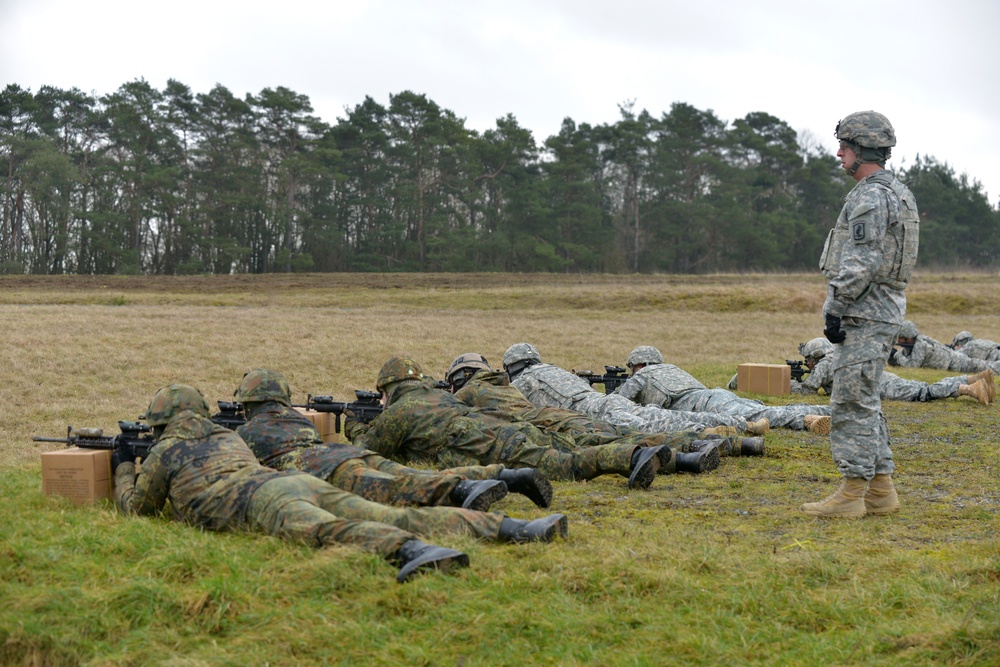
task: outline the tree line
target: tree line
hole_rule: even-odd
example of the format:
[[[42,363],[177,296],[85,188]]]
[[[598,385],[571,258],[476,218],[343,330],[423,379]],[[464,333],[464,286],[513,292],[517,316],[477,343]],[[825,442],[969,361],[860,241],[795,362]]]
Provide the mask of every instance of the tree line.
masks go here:
[[[496,127],[480,133],[465,127],[463,118],[410,90],[391,96],[386,107],[368,96],[332,125],[314,116],[309,98],[281,86],[239,99],[221,84],[202,94],[173,79],[160,91],[140,78],[102,96],[45,86],[34,93],[11,83],[0,94],[0,156],[4,169],[0,190],[0,272],[40,274],[147,274],[408,271],[641,272],[694,273],[816,269],[823,241],[853,183],[840,168],[838,158],[800,138],[787,123],[763,111],[729,122],[683,102],[656,116],[625,102],[614,124],[592,125],[565,118],[558,133],[539,143],[511,114],[497,119]],[[920,266],[970,268],[996,266],[1000,255],[1000,210],[991,206],[980,183],[931,157],[895,171],[913,190],[922,214]]]

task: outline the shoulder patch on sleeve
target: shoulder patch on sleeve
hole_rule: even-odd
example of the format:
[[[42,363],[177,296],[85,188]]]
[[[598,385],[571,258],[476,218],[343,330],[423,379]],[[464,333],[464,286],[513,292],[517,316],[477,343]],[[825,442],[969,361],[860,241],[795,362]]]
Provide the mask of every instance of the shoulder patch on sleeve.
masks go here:
[[[866,241],[867,235],[867,227],[866,222],[862,219],[851,221],[852,239],[857,243],[862,243]]]

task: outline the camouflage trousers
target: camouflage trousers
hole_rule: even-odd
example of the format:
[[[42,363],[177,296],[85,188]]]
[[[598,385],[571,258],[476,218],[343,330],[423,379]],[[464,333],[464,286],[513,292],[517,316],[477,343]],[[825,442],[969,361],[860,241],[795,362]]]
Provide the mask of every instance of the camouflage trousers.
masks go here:
[[[377,504],[333,486],[308,474],[278,477],[262,485],[251,498],[247,513],[247,521],[253,529],[289,539],[320,545],[347,543],[386,555],[392,554],[405,541],[416,537],[447,533],[464,534],[491,540],[497,539],[504,514],[488,513],[450,507],[405,508]]]
[[[830,439],[833,458],[843,477],[871,479],[875,474],[891,474],[895,468],[889,444],[888,426],[881,409],[880,382],[885,363],[898,330],[898,325],[844,317],[841,325],[846,334],[845,342],[834,347],[834,376],[830,402],[831,410],[831,424]]]
[[[536,468],[551,480],[571,480],[591,479],[604,474],[615,473],[629,476],[631,467],[631,457],[636,448],[635,444],[612,444],[581,448],[565,443],[566,439],[554,439],[558,447],[543,446],[534,443],[519,433],[519,437],[509,437],[501,441],[484,456],[487,460],[479,460],[480,464],[500,463],[510,468]],[[468,465],[472,464],[468,450],[444,446],[437,454],[437,464],[445,466]]]
[[[458,483],[464,479],[482,480],[498,478],[503,465],[461,467],[442,471],[416,469],[399,464],[374,453],[369,453],[362,456],[348,460],[337,467],[326,480],[331,484],[375,503],[409,506],[426,506],[451,505],[450,494]]]
[[[995,374],[1000,374],[1000,361],[991,361],[971,358],[964,355],[954,354],[950,355],[946,370],[963,373],[977,373],[988,369],[992,370]]]
[[[673,431],[658,433],[651,433],[624,426],[616,426],[604,420],[593,419],[581,413],[567,410],[541,407],[523,416],[542,431],[561,433],[570,437],[577,447],[583,448],[609,444],[625,444],[644,447],[666,445],[679,451],[699,437],[692,431]]]
[[[967,384],[967,378],[963,376],[948,377],[934,383],[930,383],[914,380],[909,380],[896,377],[887,380],[884,375],[881,387],[881,396],[883,400],[922,402],[938,399],[957,397],[960,384]]]
[[[804,417],[808,415],[831,415],[829,406],[798,404],[779,406],[768,406],[761,401],[739,397],[727,390],[718,388],[691,391],[675,399],[670,408],[695,412],[713,412],[740,416],[749,421],[755,421],[766,418],[772,428],[788,428],[794,430],[805,430]]]
[[[659,433],[681,431],[699,432],[707,428],[724,425],[733,427],[742,432],[746,431],[747,425],[746,420],[739,416],[705,412],[690,412],[668,409],[652,405],[640,405],[622,396],[615,394],[592,394],[575,404],[572,408],[594,418],[605,420],[616,426],[621,426],[648,433]]]

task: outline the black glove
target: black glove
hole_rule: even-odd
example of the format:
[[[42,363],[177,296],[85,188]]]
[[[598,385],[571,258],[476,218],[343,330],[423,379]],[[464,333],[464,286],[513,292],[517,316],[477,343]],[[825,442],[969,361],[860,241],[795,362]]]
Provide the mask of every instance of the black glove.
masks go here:
[[[846,334],[841,328],[841,317],[834,316],[829,314],[825,314],[825,327],[823,331],[825,337],[833,344],[841,344],[846,338]]]
[[[128,448],[122,447],[115,447],[111,456],[111,465],[112,473],[117,470],[120,464],[125,463],[134,463],[134,459],[132,457]]]
[[[896,357],[898,351],[896,347],[891,348],[888,360],[888,364],[891,366],[899,366],[898,361]]]

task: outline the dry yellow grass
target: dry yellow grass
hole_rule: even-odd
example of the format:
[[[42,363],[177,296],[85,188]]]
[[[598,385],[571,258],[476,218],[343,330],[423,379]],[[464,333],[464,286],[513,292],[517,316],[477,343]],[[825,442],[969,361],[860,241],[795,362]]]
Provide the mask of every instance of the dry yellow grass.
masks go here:
[[[434,537],[469,553],[473,566],[454,576],[425,576],[405,586],[391,585],[393,569],[376,557],[346,548],[318,551],[260,536],[210,534],[165,520],[119,516],[109,505],[79,508],[38,494],[38,452],[59,446],[31,442],[32,434],[61,435],[67,424],[108,428],[143,411],[156,388],[173,381],[193,383],[212,400],[229,398],[244,371],[265,365],[285,372],[298,398],[311,391],[349,398],[355,388],[370,388],[384,359],[399,352],[411,355],[439,378],[455,355],[476,349],[496,365],[508,345],[525,339],[537,345],[546,360],[572,369],[618,363],[638,344],[654,344],[710,386],[722,384],[744,360],[778,363],[795,355],[798,343],[820,335],[824,284],[818,276],[307,275],[182,278],[0,277],[0,330],[7,358],[0,369],[1,490],[11,499],[0,510],[0,662],[8,664],[387,664],[979,665],[1000,661],[997,431],[1000,409],[967,399],[888,405],[904,506],[896,516],[827,523],[803,517],[794,507],[830,493],[837,481],[825,439],[805,433],[771,432],[766,458],[728,459],[711,474],[660,476],[647,492],[627,492],[622,477],[606,476],[587,482],[557,482],[553,509],[570,516],[570,538],[546,545],[493,545],[462,536]],[[962,329],[1000,341],[996,275],[920,275],[910,289],[910,312],[922,330],[943,341]],[[545,513],[516,495],[494,507],[521,519]],[[932,380],[945,372],[920,370],[900,374]]]
[[[322,392],[349,399],[354,389],[372,388],[379,367],[390,356],[404,352],[419,361],[434,377],[442,378],[452,358],[466,351],[480,351],[497,367],[507,346],[523,340],[536,344],[546,361],[568,368],[599,370],[603,364],[621,364],[635,344],[657,345],[671,361],[694,373],[710,386],[724,382],[741,361],[776,363],[795,356],[798,343],[820,335],[824,284],[817,275],[700,276],[514,275],[311,275],[299,276],[219,276],[172,278],[122,277],[0,277],[0,325],[7,359],[0,384],[0,400],[8,409],[1,428],[6,443],[0,465],[30,465],[44,446],[30,441],[31,434],[61,434],[68,423],[113,428],[117,420],[137,417],[159,386],[182,381],[201,388],[210,401],[229,399],[244,371],[262,366],[285,372],[297,397]],[[1000,313],[994,275],[929,276],[913,282],[910,309],[922,330],[947,342],[956,331],[967,328],[980,337],[1000,339],[1000,322],[994,314],[928,313],[924,304],[952,300]]]

